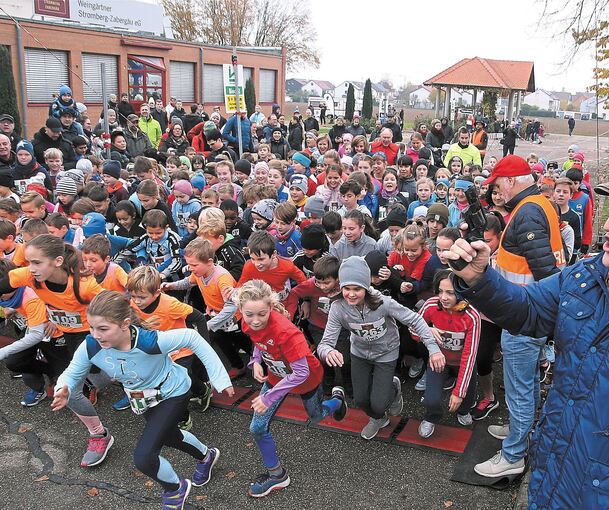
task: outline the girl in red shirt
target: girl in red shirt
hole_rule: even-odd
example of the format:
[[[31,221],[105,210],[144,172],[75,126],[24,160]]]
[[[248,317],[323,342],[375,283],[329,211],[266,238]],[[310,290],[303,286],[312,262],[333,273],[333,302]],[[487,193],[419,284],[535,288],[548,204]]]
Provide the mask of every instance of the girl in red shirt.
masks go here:
[[[242,316],[242,329],[250,338],[254,346],[252,357],[248,366],[252,369],[254,378],[263,384],[259,396],[253,399],[251,406],[254,412],[250,428],[261,454],[267,472],[250,485],[248,495],[257,498],[264,497],[274,490],[279,490],[288,486],[291,482],[287,472],[281,464],[277,455],[275,442],[269,430],[270,422],[276,411],[289,392],[299,394],[311,420],[317,423],[332,413],[335,420],[343,420],[347,410],[344,389],[338,386],[332,389],[332,399],[323,401],[322,379],[323,370],[319,361],[312,353],[303,333],[284,315],[285,310],[268,284],[260,280],[247,281],[239,290],[236,301]],[[266,365],[268,376],[264,370],[262,364]]]
[[[450,412],[456,412],[460,425],[468,426],[472,424],[471,410],[475,404],[476,392],[476,357],[480,334],[481,320],[478,312],[465,301],[459,302],[453,287],[451,278],[452,270],[439,270],[434,277],[433,286],[435,296],[426,301],[420,313],[431,328],[432,333],[446,359],[446,365],[442,371],[436,373],[428,366],[424,403],[426,409],[425,416],[419,427],[419,436],[427,438],[434,434],[435,424],[442,418],[442,394],[445,377],[448,372],[447,367],[459,367],[455,385],[452,391],[448,408]]]

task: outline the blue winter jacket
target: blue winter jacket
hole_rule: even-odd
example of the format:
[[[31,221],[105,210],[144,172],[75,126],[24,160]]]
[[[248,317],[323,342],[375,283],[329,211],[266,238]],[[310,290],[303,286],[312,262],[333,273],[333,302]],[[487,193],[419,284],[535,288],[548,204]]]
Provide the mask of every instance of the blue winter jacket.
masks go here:
[[[237,115],[234,115],[229,118],[223,128],[222,133],[224,139],[228,141],[231,146],[238,148],[238,134]],[[241,121],[241,131],[242,147],[244,152],[251,151],[252,140],[251,137],[251,123],[249,119],[246,118]]]
[[[187,203],[183,204],[176,200],[175,199],[172,205],[172,215],[177,227],[177,232],[179,236],[183,238],[188,236],[187,224],[190,216],[200,210],[202,206],[200,200],[195,197],[191,197]]]
[[[533,510],[597,510],[609,508],[609,351],[609,291],[606,281],[609,269],[602,264],[603,254],[582,261],[538,282],[522,287],[508,282],[489,267],[479,282],[469,289],[460,278],[455,278],[455,288],[459,294],[498,325],[514,334],[520,334],[536,338],[553,335],[556,343],[556,356],[553,385],[549,392],[533,437],[530,450],[532,474],[529,489],[529,508]]]

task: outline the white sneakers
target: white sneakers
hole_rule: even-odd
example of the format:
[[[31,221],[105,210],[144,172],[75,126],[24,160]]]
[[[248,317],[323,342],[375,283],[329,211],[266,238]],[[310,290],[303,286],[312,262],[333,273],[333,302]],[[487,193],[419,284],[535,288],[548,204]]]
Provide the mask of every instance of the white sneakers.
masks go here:
[[[509,434],[509,423],[504,425],[490,425],[487,429],[489,434],[499,440],[504,440]]]
[[[525,463],[523,458],[514,463],[509,463],[502,455],[501,449],[494,457],[484,462],[474,466],[474,470],[478,475],[490,478],[512,475],[517,475],[523,473],[525,469]]]

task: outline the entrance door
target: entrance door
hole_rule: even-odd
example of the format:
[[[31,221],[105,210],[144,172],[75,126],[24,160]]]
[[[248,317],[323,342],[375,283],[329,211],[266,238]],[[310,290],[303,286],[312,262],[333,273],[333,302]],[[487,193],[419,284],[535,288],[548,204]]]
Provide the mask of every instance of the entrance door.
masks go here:
[[[128,55],[128,64],[129,99],[137,111],[141,104],[148,101],[150,97],[162,99],[165,105],[165,67],[162,58],[154,57]]]

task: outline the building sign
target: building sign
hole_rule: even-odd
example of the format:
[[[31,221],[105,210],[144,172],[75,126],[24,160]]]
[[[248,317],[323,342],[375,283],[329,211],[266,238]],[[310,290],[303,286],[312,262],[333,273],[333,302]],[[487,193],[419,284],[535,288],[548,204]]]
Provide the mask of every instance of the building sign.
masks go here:
[[[224,94],[225,104],[225,109],[227,113],[234,113],[237,111],[236,94],[236,82],[234,68],[233,64],[223,64],[223,71]],[[238,65],[239,98],[240,100],[239,111],[244,112],[246,111],[244,88],[245,83],[243,75],[243,65]]]
[[[34,12],[41,15],[52,16],[64,18],[70,18],[70,0],[35,0],[34,5]]]
[[[162,6],[156,4],[134,0],[35,0],[34,12],[40,15],[58,17],[90,25],[101,25],[107,28],[140,32],[138,31],[148,32],[158,35],[163,35],[163,20],[164,14]]]

